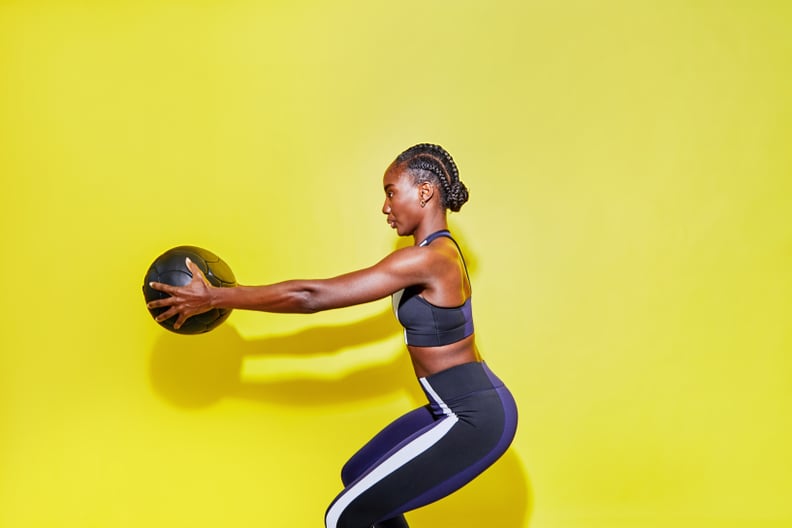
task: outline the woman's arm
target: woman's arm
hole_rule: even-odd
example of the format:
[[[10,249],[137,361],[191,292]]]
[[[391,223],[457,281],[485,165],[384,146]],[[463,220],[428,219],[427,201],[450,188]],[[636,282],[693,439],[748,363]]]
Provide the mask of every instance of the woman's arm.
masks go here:
[[[169,294],[167,298],[148,302],[148,308],[167,307],[156,319],[162,321],[178,315],[173,327],[177,329],[190,317],[214,308],[241,309],[283,313],[308,313],[360,304],[380,299],[410,285],[425,284],[429,281],[434,260],[438,258],[437,254],[427,248],[412,246],[395,251],[371,267],[327,279],[311,280],[292,280],[262,286],[212,287],[198,267],[189,260],[187,264],[193,275],[193,279],[187,286],[177,287],[161,283],[152,283],[151,287]]]

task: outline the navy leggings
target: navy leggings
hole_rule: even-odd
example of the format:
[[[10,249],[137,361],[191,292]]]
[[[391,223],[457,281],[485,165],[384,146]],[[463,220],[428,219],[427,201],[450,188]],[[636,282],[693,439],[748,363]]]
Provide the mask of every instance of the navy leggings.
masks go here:
[[[352,456],[341,471],[345,488],[330,505],[325,516],[325,528],[402,528],[408,526],[402,514],[440,499],[468,483],[498,459],[510,445],[516,431],[517,419],[516,405],[509,391],[484,363],[475,362],[460,365],[419,380],[429,403],[395,420]]]

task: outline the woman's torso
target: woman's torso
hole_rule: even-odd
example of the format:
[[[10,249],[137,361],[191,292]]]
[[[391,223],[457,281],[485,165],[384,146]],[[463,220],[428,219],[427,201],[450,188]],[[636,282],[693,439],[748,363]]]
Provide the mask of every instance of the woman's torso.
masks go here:
[[[439,252],[444,256],[429,284],[412,286],[393,295],[394,312],[405,329],[405,340],[417,377],[427,376],[457,365],[480,360],[480,356],[476,348],[473,326],[470,283],[464,259],[460,249],[446,229],[431,234],[418,245],[426,247],[432,244],[431,250]]]

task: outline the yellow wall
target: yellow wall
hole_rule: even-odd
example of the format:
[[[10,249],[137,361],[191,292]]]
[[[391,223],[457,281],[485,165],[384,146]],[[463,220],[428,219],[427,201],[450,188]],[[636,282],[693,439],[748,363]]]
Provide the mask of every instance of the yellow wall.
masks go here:
[[[420,401],[387,301],[309,317],[235,312],[224,326],[205,336],[179,337],[157,327],[145,311],[140,286],[151,259],[172,245],[197,244],[221,254],[244,284],[333,275],[372,263],[399,243],[381,216],[381,172],[398,152],[417,141],[441,142],[455,155],[472,199],[451,221],[472,262],[479,344],[489,363],[512,386],[522,413],[515,446],[494,469],[458,495],[410,516],[415,526],[567,528],[792,526],[792,152],[792,10],[786,1],[425,2],[275,2],[188,0],[165,2],[19,1],[0,1],[0,214],[2,243],[0,317],[0,527],[319,527],[326,505],[339,489],[338,470],[346,458],[380,426]]]

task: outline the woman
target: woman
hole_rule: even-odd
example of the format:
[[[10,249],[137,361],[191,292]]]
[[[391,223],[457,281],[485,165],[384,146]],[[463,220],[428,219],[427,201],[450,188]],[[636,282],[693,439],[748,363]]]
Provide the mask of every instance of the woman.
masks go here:
[[[450,154],[437,144],[419,144],[401,153],[387,169],[383,179],[385,200],[382,211],[400,236],[413,236],[415,245],[397,250],[371,267],[325,280],[294,280],[269,285],[212,288],[194,263],[187,261],[194,277],[189,285],[180,288],[153,282],[151,286],[171,296],[148,303],[149,308],[168,307],[156,320],[162,321],[176,316],[174,328],[179,328],[188,317],[214,308],[245,309],[273,312],[308,313],[360,304],[392,295],[395,314],[405,329],[405,341],[416,375],[430,403],[403,415],[380,432],[345,464],[341,475],[345,487],[328,508],[325,518],[326,528],[408,527],[403,513],[442,498],[472,480],[505,452],[514,437],[517,418],[515,403],[507,389],[483,363],[476,347],[471,310],[471,287],[462,253],[448,231],[446,211],[458,211],[469,196]]]

